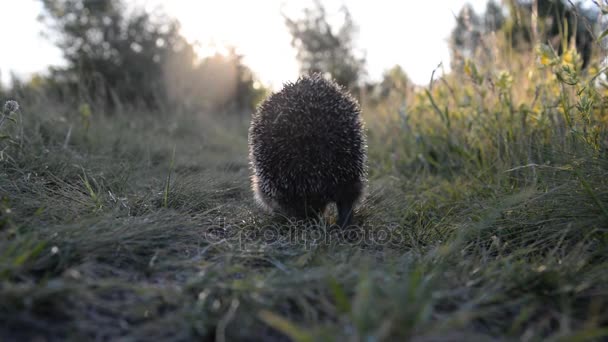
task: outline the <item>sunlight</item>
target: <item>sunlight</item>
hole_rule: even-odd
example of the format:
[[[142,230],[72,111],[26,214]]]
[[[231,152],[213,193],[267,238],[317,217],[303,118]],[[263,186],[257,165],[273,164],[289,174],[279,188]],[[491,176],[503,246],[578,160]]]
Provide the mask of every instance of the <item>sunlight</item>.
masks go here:
[[[134,8],[142,5],[149,9],[156,9],[180,21],[182,33],[189,42],[196,44],[196,52],[203,58],[217,53],[224,54],[231,45],[244,56],[243,60],[256,74],[263,83],[277,89],[286,81],[293,81],[299,73],[295,50],[291,47],[291,37],[286,28],[282,10],[290,16],[297,16],[303,8],[311,5],[312,0],[289,2],[282,0],[250,1],[238,0],[216,1],[158,0],[132,0],[128,5]],[[394,1],[380,0],[372,2],[337,0],[327,0],[322,2],[331,18],[343,4],[347,5],[360,30],[356,45],[366,57],[368,76],[371,80],[380,80],[383,72],[396,64],[401,65],[411,79],[418,84],[426,84],[432,71],[440,62],[449,60],[447,38],[454,23],[454,15],[467,0],[438,1],[444,5],[439,7],[436,2],[403,3]],[[0,54],[0,67],[4,81],[8,82],[9,72],[24,76],[41,70],[47,65],[59,65],[63,63],[59,49],[53,46],[52,41],[41,39],[38,32],[42,29],[41,25],[22,26],[24,22],[34,22],[40,6],[28,1],[11,3],[13,15],[0,22],[0,28],[7,32],[16,27],[20,29],[5,38],[7,46],[18,46],[22,54]],[[483,10],[486,0],[470,1],[478,12]],[[421,30],[426,34],[413,34]]]
[[[171,1],[165,0],[155,0],[159,5],[163,6],[166,10],[180,20],[182,27],[181,32],[188,41],[195,44],[197,54],[202,58],[218,54],[227,54],[230,47],[234,47],[238,53],[244,55],[244,63],[254,70],[261,81],[274,87],[279,87],[284,82],[297,77],[298,67],[295,58],[295,53],[291,47],[289,33],[284,28],[284,22],[280,13],[281,3],[277,0],[260,2],[231,0],[211,3],[180,0]]]
[[[295,58],[296,52],[291,46],[291,37],[286,29],[282,12],[290,16],[297,16],[303,8],[310,5],[312,1],[288,2],[281,0],[270,0],[261,2],[234,0],[211,2],[196,2],[184,0],[149,0],[145,3],[160,5],[181,22],[183,35],[197,46],[197,52],[202,58],[216,54],[224,54],[229,47],[235,47],[244,57],[244,62],[255,71],[260,80],[274,88],[280,87],[284,82],[293,80],[298,74],[298,65]],[[381,1],[381,7],[364,2],[329,0],[323,2],[330,16],[335,15],[343,4],[347,5],[360,28],[357,46],[366,57],[370,79],[379,79],[385,70],[395,64],[402,65],[410,77],[419,84],[427,83],[433,70],[440,62],[450,60],[446,42],[450,28],[454,21],[453,16],[466,0],[446,1],[446,6],[440,11],[435,11],[436,4],[422,2],[414,6],[390,1]],[[480,11],[485,7],[485,0],[470,1]],[[426,31],[425,35],[411,34],[420,27]],[[447,71],[450,63],[443,63]],[[393,44],[394,40],[402,43]]]

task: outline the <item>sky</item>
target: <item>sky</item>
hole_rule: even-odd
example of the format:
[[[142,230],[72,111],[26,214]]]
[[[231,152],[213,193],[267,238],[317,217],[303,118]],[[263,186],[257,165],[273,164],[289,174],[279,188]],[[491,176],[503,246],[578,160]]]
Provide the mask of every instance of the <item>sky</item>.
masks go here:
[[[228,45],[236,47],[238,52],[244,55],[244,61],[256,74],[262,82],[276,89],[286,82],[297,78],[298,68],[295,51],[291,46],[291,40],[281,13],[285,13],[291,17],[300,15],[303,8],[312,4],[310,0],[289,1],[281,0],[129,0],[129,4],[164,11],[181,22],[182,34],[190,41],[199,44],[199,52],[204,55],[219,51]],[[471,3],[477,12],[483,12],[487,0],[436,0],[428,1],[410,0],[406,1],[380,0],[323,0],[322,4],[334,20],[339,17],[339,8],[346,4],[359,28],[356,44],[366,57],[368,77],[373,80],[380,79],[384,71],[395,65],[401,65],[411,79],[418,84],[426,84],[439,63],[449,66],[448,37],[455,24],[455,15],[466,2]],[[0,0],[0,13],[4,13],[0,21],[0,40],[3,47],[0,51],[0,71],[3,83],[9,82],[11,72],[22,78],[46,70],[49,65],[59,65],[63,63],[61,53],[49,40],[41,35],[45,27],[36,20],[42,9],[39,0]]]

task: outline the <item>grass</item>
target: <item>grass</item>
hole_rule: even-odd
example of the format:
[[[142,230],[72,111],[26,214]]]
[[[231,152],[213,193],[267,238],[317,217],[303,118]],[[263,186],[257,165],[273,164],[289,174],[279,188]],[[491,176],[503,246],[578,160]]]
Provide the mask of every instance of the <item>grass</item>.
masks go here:
[[[255,207],[250,190],[246,139],[247,117],[205,117],[175,113],[125,113],[113,116],[61,106],[42,97],[24,97],[17,119],[1,129],[14,143],[2,141],[4,159],[0,167],[0,340],[207,340],[354,340],[378,341],[523,340],[578,341],[605,340],[608,336],[608,163],[603,87],[596,85],[593,71],[566,70],[572,63],[568,55],[543,58],[544,66],[521,57],[521,65],[467,61],[462,72],[457,71],[420,92],[400,92],[378,103],[364,103],[369,135],[370,192],[356,214],[357,229],[344,232],[333,230],[334,214],[321,221],[293,223],[284,218],[265,215]]]

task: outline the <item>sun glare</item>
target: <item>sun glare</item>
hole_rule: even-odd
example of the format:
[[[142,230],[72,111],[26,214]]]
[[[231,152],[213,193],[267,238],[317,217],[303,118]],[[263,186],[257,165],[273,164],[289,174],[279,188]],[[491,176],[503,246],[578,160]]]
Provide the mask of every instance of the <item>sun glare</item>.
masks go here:
[[[184,0],[162,1],[158,1],[169,13],[180,20],[182,33],[187,40],[195,45],[196,51],[200,58],[204,58],[218,54],[226,55],[230,48],[235,48],[236,52],[244,56],[244,61],[257,75],[261,81],[275,88],[280,87],[282,83],[297,77],[298,67],[295,58],[295,53],[291,47],[289,34],[286,30],[284,22],[280,12],[281,2],[276,0],[270,0],[261,2],[253,1],[240,1],[234,0],[209,2],[205,1],[196,2]]]
[[[291,17],[301,14],[301,10],[312,5],[312,0],[293,1],[279,0],[250,1],[244,0],[206,1],[176,0],[129,0],[129,5],[135,8],[142,5],[146,8],[164,13],[179,20],[182,28],[181,32],[187,40],[195,45],[196,52],[203,58],[217,54],[226,54],[232,47],[243,56],[243,62],[253,70],[261,82],[276,89],[287,81],[293,81],[298,75],[298,65],[282,12]],[[338,0],[323,0],[323,5],[331,18],[344,3],[348,7],[354,20],[360,29],[356,45],[365,56],[369,80],[381,79],[383,72],[399,63],[413,81],[420,84],[426,84],[434,68],[441,62],[449,61],[447,38],[454,23],[454,15],[465,2],[471,2],[479,13],[484,10],[485,0],[443,0],[435,2],[401,2],[385,0],[377,0],[373,2]],[[18,46],[22,53],[0,54],[0,65],[4,82],[8,81],[11,71],[22,77],[44,70],[47,65],[62,65],[61,51],[53,46],[52,40],[45,40],[38,35],[43,25],[25,25],[26,22],[36,22],[35,17],[40,11],[41,5],[30,1],[14,1],[14,16],[0,22],[0,27],[7,32],[18,28],[15,34],[7,35],[7,46]]]
[[[262,82],[278,89],[285,81],[292,81],[298,76],[298,67],[295,50],[291,46],[291,39],[281,12],[290,16],[296,15],[313,1],[287,2],[283,0],[249,1],[235,0],[217,1],[159,0],[147,0],[147,3],[155,2],[180,21],[182,26],[182,33],[190,42],[195,44],[197,53],[202,58],[218,54],[226,54],[230,46],[245,57],[243,61],[255,72]],[[408,74],[416,83],[427,83],[432,72],[440,62],[450,60],[446,41],[453,22],[453,14],[467,1],[463,0],[445,1],[450,5],[432,16],[421,17],[420,13],[434,13],[434,5],[430,3],[405,4],[379,0],[382,4],[371,7],[364,2],[349,2],[348,6],[360,29],[357,46],[366,58],[370,79],[379,79],[384,71],[396,64],[402,65]],[[324,4],[329,14],[336,13],[345,2],[338,0],[325,0]],[[477,10],[483,10],[486,0],[473,0]],[[425,35],[412,34],[412,28],[425,29]]]

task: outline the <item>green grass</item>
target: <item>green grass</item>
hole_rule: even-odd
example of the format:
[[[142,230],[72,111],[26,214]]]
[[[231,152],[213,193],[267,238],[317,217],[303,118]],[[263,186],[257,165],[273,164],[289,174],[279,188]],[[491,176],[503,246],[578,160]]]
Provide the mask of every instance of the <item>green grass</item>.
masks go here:
[[[405,115],[389,102],[364,108],[369,132],[370,178],[368,195],[355,216],[359,229],[344,236],[329,225],[336,220],[334,213],[322,221],[291,223],[287,219],[263,214],[253,203],[249,182],[246,139],[248,118],[227,115],[223,118],[172,113],[121,113],[111,116],[63,107],[42,98],[21,99],[20,120],[2,128],[19,144],[2,142],[7,157],[0,165],[0,340],[29,340],[40,336],[50,340],[331,340],[376,341],[515,340],[588,341],[608,338],[608,161],[605,143],[606,131],[600,93],[565,87],[556,93],[551,92],[560,80],[528,82],[523,88],[539,86],[544,94],[539,106],[521,87],[488,89],[462,74],[415,96]],[[593,103],[587,112],[581,100],[587,94]],[[450,81],[467,84],[450,93]],[[488,73],[504,83],[506,75]]]

